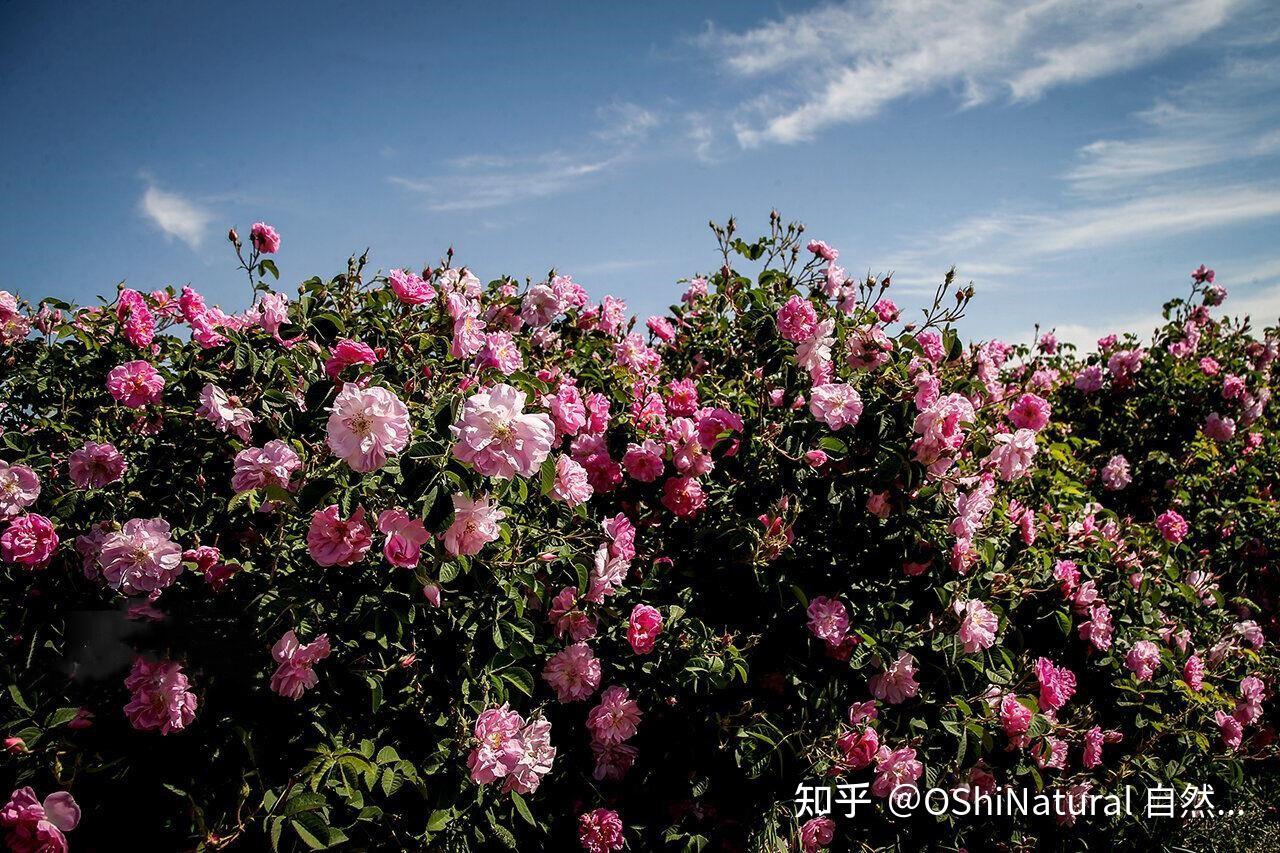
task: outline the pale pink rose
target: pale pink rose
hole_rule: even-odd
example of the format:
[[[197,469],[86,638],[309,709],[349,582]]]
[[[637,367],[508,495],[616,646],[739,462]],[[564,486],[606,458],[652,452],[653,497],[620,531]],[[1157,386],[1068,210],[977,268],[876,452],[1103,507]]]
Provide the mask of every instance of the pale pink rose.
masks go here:
[[[336,397],[327,424],[327,443],[332,452],[346,461],[355,472],[367,472],[376,470],[385,465],[388,455],[397,454],[407,446],[411,433],[407,409],[394,393],[382,387],[363,388],[348,383]]]
[[[506,778],[502,788],[504,792],[514,791],[524,796],[536,792],[543,777],[549,773],[552,768],[557,749],[551,745],[551,723],[543,717],[536,717],[522,727],[520,734],[521,749],[518,759]]]
[[[13,791],[9,799],[0,810],[0,822],[8,848],[15,853],[66,853],[68,846],[64,833],[74,830],[81,820],[81,810],[73,796],[65,791],[53,792],[41,803],[32,787],[23,787]]]
[[[1001,698],[999,706],[999,715],[1002,728],[1006,735],[1020,744],[1023,742],[1021,737],[1028,731],[1033,717],[1032,711],[1012,694],[1007,694]]]
[[[468,756],[467,764],[472,780],[479,784],[488,784],[506,776],[514,770],[523,756],[524,748],[520,735],[525,721],[517,712],[512,711],[505,704],[497,708],[490,708],[480,714],[474,728],[474,734],[479,743]]]
[[[350,566],[362,560],[372,544],[372,532],[364,519],[364,507],[358,507],[349,519],[340,518],[340,508],[335,504],[313,513],[307,536],[308,551],[315,562],[322,566]]]
[[[900,788],[916,788],[918,780],[923,772],[923,764],[916,759],[916,750],[905,747],[893,750],[882,745],[877,755],[876,776],[872,784],[871,791],[877,797],[887,798]]]
[[[558,435],[574,436],[587,425],[587,410],[577,386],[563,381],[559,386],[555,395],[545,398],[544,402],[549,410]]]
[[[1101,765],[1102,761],[1102,750],[1104,742],[1104,736],[1100,727],[1094,726],[1085,733],[1082,761],[1082,766],[1087,769],[1091,769]]]
[[[972,424],[976,417],[972,402],[961,394],[950,394],[937,400],[928,408],[918,414],[913,424],[914,431],[920,436],[911,446],[917,461],[932,467],[962,446],[965,436],[965,427]]]
[[[594,739],[604,743],[615,743],[628,740],[635,734],[642,715],[636,702],[630,699],[628,690],[623,686],[615,685],[604,690],[600,703],[589,711],[586,724]]]
[[[1215,711],[1215,720],[1220,729],[1221,738],[1224,746],[1232,751],[1238,750],[1241,746],[1243,734],[1243,728],[1240,722],[1233,716],[1220,711]]]
[[[147,361],[135,360],[115,367],[109,373],[107,379],[107,389],[115,400],[130,408],[140,408],[149,404],[158,403],[161,399],[166,380]]]
[[[41,488],[39,477],[33,469],[24,465],[13,465],[0,459],[0,519],[17,515],[24,509],[34,503],[40,494]]]
[[[578,642],[563,649],[551,657],[543,668],[542,676],[553,689],[560,702],[582,701],[590,697],[599,686],[601,677],[601,666],[589,647],[584,643]]]
[[[834,262],[838,259],[839,251],[820,240],[814,239],[807,244],[807,249],[816,256],[829,262]]]
[[[1236,422],[1233,418],[1220,416],[1216,411],[1208,416],[1203,426],[1205,435],[1217,442],[1224,442],[1230,440],[1236,433]]]
[[[273,291],[263,294],[258,305],[259,324],[263,330],[279,341],[279,328],[288,322],[288,298],[284,295]]]
[[[496,540],[500,534],[498,523],[506,516],[504,511],[491,501],[487,494],[483,494],[474,499],[458,492],[452,496],[455,513],[454,519],[444,535],[445,550],[453,556],[478,554],[485,544]]]
[[[235,434],[242,440],[249,441],[252,425],[256,420],[256,416],[236,397],[229,395],[220,387],[211,383],[205,383],[200,395],[200,405],[197,410],[198,414],[212,423],[218,430]]]
[[[887,666],[885,670],[869,679],[868,686],[871,692],[877,699],[893,704],[898,704],[917,695],[920,685],[915,681],[916,665],[914,657],[906,652],[900,652],[898,658]]]
[[[1067,667],[1056,667],[1047,658],[1041,657],[1036,661],[1035,671],[1040,687],[1039,706],[1044,710],[1053,710],[1061,707],[1069,701],[1076,691],[1076,677]]]
[[[958,635],[965,653],[972,653],[990,648],[994,644],[999,625],[998,618],[983,602],[977,599],[955,601],[953,608],[960,620]]]
[[[561,300],[553,288],[545,284],[538,284],[529,288],[522,301],[520,318],[531,327],[538,328],[550,325],[562,310]]]
[[[1065,741],[1057,737],[1047,736],[1044,743],[1038,741],[1031,747],[1031,755],[1040,769],[1050,769],[1065,770],[1068,749]]]
[[[1146,641],[1138,641],[1128,652],[1125,659],[1126,666],[1133,672],[1137,681],[1142,682],[1149,680],[1160,665],[1160,656],[1159,649],[1154,642]]]
[[[25,339],[29,332],[31,326],[29,318],[20,309],[16,299],[12,294],[6,291],[0,290],[0,345],[7,345]]]
[[[292,477],[302,466],[302,461],[292,447],[282,440],[276,439],[268,442],[263,448],[248,448],[239,452],[235,457],[232,490],[239,493],[253,489],[264,489],[268,486],[276,486],[286,491],[293,491]]]
[[[599,603],[623,585],[630,566],[629,560],[613,554],[607,545],[602,545],[596,551],[592,567],[589,573],[589,586],[584,600],[594,603]]]
[[[839,645],[848,631],[849,619],[847,608],[842,602],[823,596],[814,596],[807,609],[808,622],[807,627],[814,636],[832,646]]]
[[[800,827],[801,853],[816,853],[833,842],[836,827],[834,820],[828,817],[813,817]]]
[[[423,595],[431,606],[438,609],[441,605],[442,601],[442,591],[438,584],[430,583],[423,586]]]
[[[389,284],[399,301],[407,305],[421,305],[429,302],[435,298],[436,292],[434,288],[420,276],[406,270],[394,269],[388,275]]]
[[[987,463],[994,467],[1000,479],[1007,482],[1019,479],[1026,475],[1031,469],[1033,460],[1038,450],[1035,432],[1029,429],[1018,429],[1014,434],[1002,433],[995,436],[996,447],[990,453]]]
[[[603,808],[598,808],[580,816],[578,824],[579,842],[586,853],[612,853],[612,851],[622,850],[626,843],[623,832],[623,825],[617,812]]]
[[[377,527],[386,537],[384,545],[384,555],[391,565],[406,568],[412,568],[418,565],[422,546],[429,540],[429,535],[421,519],[410,518],[404,510],[398,507],[380,512],[377,521]]]
[[[1103,388],[1104,380],[1102,368],[1096,364],[1082,367],[1075,376],[1073,384],[1075,388],[1086,393],[1093,393]]]
[[[271,689],[282,697],[297,700],[303,695],[304,691],[313,687],[318,683],[318,677],[313,668],[316,663],[330,656],[331,648],[327,635],[322,633],[307,645],[299,644],[295,632],[289,629],[272,647],[272,656],[279,665],[270,682]]]
[[[551,419],[547,414],[527,414],[523,412],[526,394],[509,385],[498,384],[467,399],[458,420],[450,429],[457,442],[452,450],[454,456],[464,463],[470,463],[482,474],[509,480],[516,475],[531,476],[549,455],[556,430]]]
[[[494,368],[507,377],[523,368],[523,356],[513,337],[509,332],[486,332],[484,344],[475,357],[475,363],[480,368]]]
[[[153,663],[138,656],[125,682],[125,688],[131,691],[131,700],[123,710],[134,728],[141,731],[159,731],[162,735],[181,730],[193,722],[197,705],[197,697],[189,690],[190,684],[179,663],[161,660]]]
[[[859,393],[851,386],[841,383],[828,383],[813,387],[810,396],[809,407],[811,414],[834,430],[838,430],[848,426],[855,426],[861,417],[863,406]]]
[[[81,488],[100,488],[118,481],[122,478],[127,466],[125,459],[112,444],[88,441],[71,455],[68,466],[70,478],[75,485]]]
[[[1128,460],[1122,455],[1116,454],[1110,458],[1100,472],[1100,478],[1105,489],[1109,491],[1118,491],[1127,487],[1131,482],[1130,468]]]
[[[271,226],[262,222],[254,222],[251,228],[250,237],[251,243],[255,250],[264,254],[272,254],[279,250],[280,242],[280,237],[277,231]]]
[[[629,618],[627,634],[627,640],[636,654],[643,655],[651,652],[662,629],[663,621],[660,612],[654,607],[638,603],[633,609]]]
[[[551,494],[554,499],[564,502],[571,508],[584,504],[593,495],[593,489],[588,480],[586,469],[568,456],[560,455],[556,460],[556,471]]]
[[[125,523],[120,531],[108,534],[103,541],[99,557],[103,577],[111,586],[127,595],[150,594],[169,587],[184,570],[182,548],[171,539],[171,529],[169,523],[160,518],[144,519],[135,518]]]

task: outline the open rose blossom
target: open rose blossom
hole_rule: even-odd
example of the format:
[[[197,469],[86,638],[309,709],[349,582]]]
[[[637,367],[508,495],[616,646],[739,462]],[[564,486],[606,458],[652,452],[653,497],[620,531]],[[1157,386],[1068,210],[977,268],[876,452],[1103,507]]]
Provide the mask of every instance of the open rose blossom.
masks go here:
[[[549,455],[555,431],[551,418],[545,414],[524,413],[526,394],[509,385],[499,384],[467,398],[458,420],[451,428],[456,442],[453,447],[453,455],[462,462],[471,464],[482,474],[509,480],[517,475],[527,477],[532,475]]]
[[[335,399],[327,425],[327,443],[332,452],[346,461],[355,472],[367,472],[377,470],[385,464],[388,456],[398,453],[407,446],[410,436],[410,423],[407,409],[395,394],[385,388],[375,387],[362,388],[353,384],[346,384]]]
[[[461,493],[451,496],[455,512],[453,521],[443,536],[446,551],[453,556],[471,556],[477,554],[485,544],[496,540],[501,533],[498,524],[506,515],[486,494],[473,499]]]
[[[295,632],[289,629],[272,647],[272,656],[279,665],[271,679],[270,687],[276,693],[286,698],[297,700],[303,695],[304,691],[313,687],[319,682],[313,666],[330,655],[331,649],[327,635],[322,634],[306,645],[299,644]]]
[[[307,548],[312,558],[321,566],[350,566],[362,560],[372,544],[372,532],[364,519],[364,507],[357,507],[350,518],[342,519],[338,505],[331,505],[313,514],[307,536]]]
[[[250,238],[253,247],[262,254],[271,254],[277,252],[280,246],[280,236],[274,227],[262,222],[255,222],[251,227]]]
[[[182,730],[193,722],[197,705],[197,696],[189,690],[189,682],[178,662],[161,660],[153,662],[137,657],[124,685],[132,694],[130,701],[123,709],[133,728],[142,731],[158,731],[163,735]]]
[[[589,712],[586,724],[594,739],[604,743],[616,743],[628,740],[636,733],[642,714],[637,703],[629,698],[629,691],[624,687],[615,684],[604,691],[599,704]]]
[[[603,808],[598,808],[580,816],[578,823],[579,842],[586,853],[609,853],[623,849],[626,843],[623,832],[623,825],[617,812]]]
[[[18,516],[13,520],[0,536],[0,557],[6,562],[17,564],[32,569],[40,569],[48,565],[60,541],[52,522],[43,515],[31,513]]]
[[[103,578],[113,587],[128,595],[149,594],[162,590],[171,585],[184,570],[181,546],[171,540],[171,527],[163,518],[133,519],[125,523],[121,530],[107,535],[102,544],[99,557]]]
[[[562,649],[549,659],[543,670],[542,676],[554,690],[559,701],[564,702],[582,701],[590,697],[600,685],[601,666],[589,647],[585,643],[579,642]]]
[[[230,395],[220,387],[211,383],[206,383],[200,394],[200,405],[197,410],[198,415],[211,422],[219,431],[233,434],[245,441],[249,441],[252,425],[257,418],[237,397]]]
[[[107,379],[107,389],[115,400],[130,408],[137,408],[160,402],[165,386],[165,380],[151,364],[145,361],[135,360],[113,368],[109,373]]]
[[[29,467],[24,465],[12,465],[0,459],[0,519],[17,515],[25,508],[35,502],[41,491],[39,476]]]
[[[14,790],[0,811],[0,824],[6,844],[14,853],[65,853],[69,847],[64,833],[74,830],[81,820],[81,809],[72,795],[64,790],[52,793],[41,803],[32,787],[25,787]]]
[[[834,820],[828,817],[814,817],[801,826],[800,831],[801,849],[802,853],[816,853],[830,845],[834,838],[836,826]]]
[[[81,488],[101,488],[121,480],[128,464],[113,444],[88,441],[71,455],[68,466],[70,478],[75,485]]]

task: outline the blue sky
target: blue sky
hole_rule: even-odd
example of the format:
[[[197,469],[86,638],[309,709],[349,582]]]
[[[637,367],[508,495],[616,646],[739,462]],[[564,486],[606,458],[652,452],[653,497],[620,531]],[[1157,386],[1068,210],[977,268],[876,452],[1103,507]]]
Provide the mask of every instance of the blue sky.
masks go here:
[[[190,282],[228,309],[244,308],[248,295],[223,235],[265,219],[284,236],[278,261],[286,283],[340,272],[348,254],[370,247],[372,263],[383,268],[434,263],[448,246],[483,278],[569,272],[596,297],[614,292],[644,317],[678,298],[677,279],[715,266],[707,220],[736,214],[749,235],[762,230],[773,207],[841,250],[841,263],[854,273],[895,271],[896,300],[913,307],[951,263],[979,289],[967,332],[1025,340],[1034,322],[1057,323],[1061,336],[1087,340],[1113,328],[1150,328],[1162,300],[1185,291],[1190,268],[1207,262],[1233,293],[1228,305],[1274,323],[1280,302],[1280,8],[1266,0],[1150,0],[1138,3],[884,0],[837,3],[405,3],[216,4],[11,2],[0,3],[0,158],[0,289],[88,301],[125,279],[139,289]]]

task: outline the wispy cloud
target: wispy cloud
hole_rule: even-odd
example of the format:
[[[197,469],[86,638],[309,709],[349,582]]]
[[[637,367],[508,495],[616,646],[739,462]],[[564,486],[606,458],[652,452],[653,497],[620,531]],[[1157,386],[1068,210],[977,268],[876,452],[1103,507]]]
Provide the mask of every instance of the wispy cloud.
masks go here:
[[[509,156],[494,154],[476,154],[447,161],[445,170],[423,178],[396,176],[387,178],[390,183],[426,197],[428,207],[435,211],[465,211],[499,207],[567,192],[631,159],[666,117],[633,103],[615,102],[597,110],[598,129],[590,135],[590,142],[575,151],[557,150],[525,156]]]
[[[1099,139],[1080,148],[1077,164],[1064,175],[1074,191],[1081,193],[1109,193],[1136,185],[1149,185],[1153,179],[1177,178],[1194,171],[1240,161],[1280,155],[1280,59],[1234,59],[1163,98],[1133,117],[1138,131],[1127,138]]]
[[[191,200],[175,193],[164,191],[150,183],[139,200],[139,212],[166,234],[181,240],[194,250],[199,248],[214,217],[212,213]]]
[[[1002,97],[1018,101],[1034,100],[1055,87],[1087,81],[1139,66],[1190,43],[1222,24],[1248,0],[1148,0],[1144,3],[1061,0],[1041,0],[1030,4],[1016,0],[915,0],[847,0],[764,23],[753,29],[738,33],[709,29],[699,40],[734,76],[761,81],[761,92],[739,108],[735,134],[741,146],[800,142],[831,126],[872,118],[893,101],[946,89],[955,93],[960,107],[972,107]]]
[[[470,161],[459,164],[449,174],[423,179],[413,179],[395,176],[389,178],[391,183],[427,197],[428,206],[434,211],[454,211],[475,210],[503,206],[514,202],[558,194],[603,171],[616,162],[616,158],[597,160],[579,160],[563,153],[556,152],[531,158],[492,160],[482,163]]]

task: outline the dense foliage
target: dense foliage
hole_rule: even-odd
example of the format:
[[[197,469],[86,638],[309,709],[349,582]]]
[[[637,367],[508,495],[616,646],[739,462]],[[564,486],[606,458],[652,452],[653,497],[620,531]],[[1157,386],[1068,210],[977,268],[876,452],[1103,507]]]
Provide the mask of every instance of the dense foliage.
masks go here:
[[[1277,332],[1210,314],[1226,294],[1202,267],[1152,340],[1108,337],[1086,356],[1044,334],[1031,346],[962,343],[954,328],[974,294],[947,277],[922,319],[899,318],[888,279],[847,279],[834,250],[773,216],[768,236],[747,243],[731,224],[716,228],[718,270],[692,279],[671,315],[637,326],[617,299],[594,304],[570,277],[482,282],[447,256],[437,268],[372,274],[362,256],[333,280],[307,279],[289,299],[274,290],[279,235],[259,222],[247,246],[230,236],[255,295],[251,311],[227,316],[188,287],[143,294],[124,288],[100,307],[77,308],[50,297],[31,307],[0,292],[0,594],[8,702],[0,719],[15,794],[0,819],[15,850],[140,838],[157,847],[452,849],[762,849],[984,843],[1085,845],[1176,831],[1180,822],[1058,815],[992,819],[892,815],[882,806],[896,786],[1062,790],[1074,797],[1154,785],[1215,785],[1217,806],[1275,749],[1263,705],[1274,688],[1278,462],[1272,391]],[[869,782],[873,807],[835,823],[797,818],[797,785]]]

